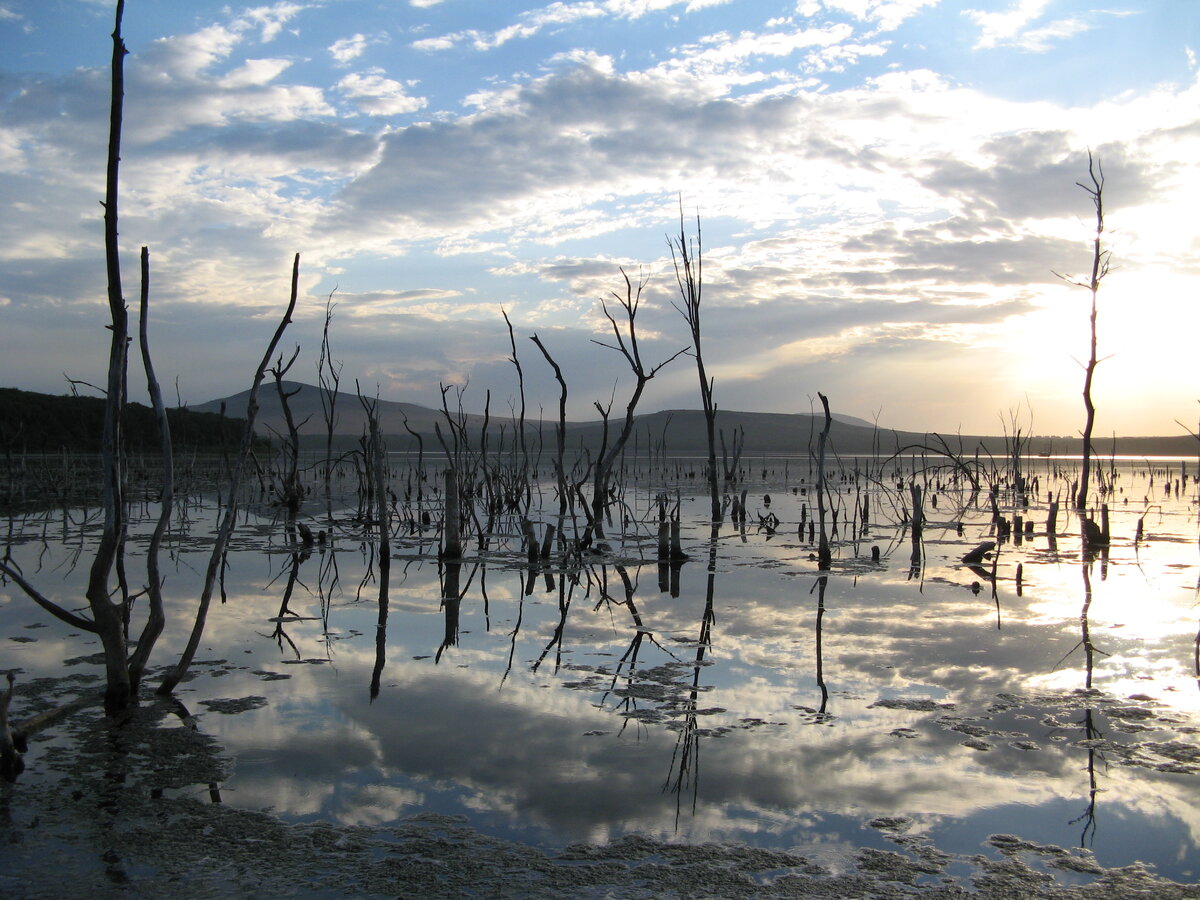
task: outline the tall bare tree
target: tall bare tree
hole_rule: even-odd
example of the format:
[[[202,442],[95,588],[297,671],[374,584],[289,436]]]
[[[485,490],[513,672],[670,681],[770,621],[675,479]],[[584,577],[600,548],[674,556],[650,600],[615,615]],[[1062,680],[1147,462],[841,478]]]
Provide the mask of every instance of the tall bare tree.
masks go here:
[[[125,460],[122,429],[123,411],[127,391],[128,317],[122,285],[118,240],[118,216],[120,149],[124,96],[123,65],[127,50],[122,37],[123,0],[117,0],[112,36],[111,89],[104,211],[105,252],[109,314],[110,346],[101,449],[104,521],[100,541],[89,572],[86,594],[91,617],[73,613],[43,596],[10,560],[0,561],[0,571],[43,608],[71,626],[97,635],[102,645],[106,671],[105,708],[109,714],[118,714],[135,702],[138,672],[130,673],[126,621],[130,599],[127,591],[121,591],[114,601],[109,583],[121,552],[126,526],[125,485]],[[159,624],[147,626],[156,638]],[[148,270],[143,254],[144,274]]]
[[[1088,290],[1090,294],[1090,352],[1088,362],[1084,365],[1085,375],[1082,393],[1085,410],[1085,425],[1082,433],[1083,445],[1082,471],[1075,500],[1076,508],[1086,510],[1089,485],[1091,459],[1093,454],[1092,437],[1096,412],[1092,397],[1094,373],[1099,361],[1097,357],[1097,296],[1102,281],[1110,270],[1111,252],[1103,248],[1102,239],[1105,228],[1103,195],[1105,179],[1102,167],[1088,150],[1088,167],[1089,183],[1075,182],[1089,195],[1095,211],[1095,230],[1090,278],[1076,278],[1055,274],[1067,282]]]
[[[701,345],[701,305],[703,280],[702,236],[699,218],[697,214],[695,242],[690,241],[686,235],[681,200],[680,209],[680,230],[677,238],[667,240],[683,305],[673,304],[687,322],[692,341],[692,354],[695,359],[705,420],[708,452],[708,475],[711,505],[711,520],[718,523],[722,517],[719,483],[716,464],[716,405],[713,398],[714,380],[706,374]]]
[[[343,365],[340,361],[334,361],[331,354],[329,335],[333,312],[336,305],[332,300],[337,287],[327,297],[324,322],[318,362],[319,395],[326,432],[326,446],[324,468],[324,477],[327,496],[330,490],[333,463],[332,458],[332,447],[333,437],[337,424],[336,404],[339,396],[338,392]]]

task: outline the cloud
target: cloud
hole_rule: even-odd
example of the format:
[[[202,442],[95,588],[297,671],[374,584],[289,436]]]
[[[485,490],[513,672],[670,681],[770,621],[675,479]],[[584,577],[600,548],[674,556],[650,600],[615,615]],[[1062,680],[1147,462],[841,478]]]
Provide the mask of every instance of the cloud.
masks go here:
[[[347,64],[362,55],[368,44],[366,37],[362,33],[357,33],[351,37],[337,40],[328,48],[329,52],[339,64]]]
[[[1076,189],[1091,146],[1108,172],[1118,256],[1135,274],[1157,265],[1165,299],[1200,265],[1200,254],[1183,225],[1195,203],[1196,86],[1163,85],[1085,106],[1002,100],[928,69],[900,66],[888,41],[864,35],[922,7],[846,0],[759,28],[704,31],[677,27],[692,3],[553,3],[511,22],[554,40],[529,43],[528,71],[468,82],[459,96],[440,81],[427,99],[395,69],[347,68],[373,39],[367,27],[338,42],[323,34],[307,59],[286,35],[265,55],[256,44],[268,22],[308,26],[298,4],[266,5],[258,18],[237,13],[137,49],[128,59],[122,234],[128,247],[150,244],[160,316],[217,342],[222,325],[200,325],[205,309],[246,328],[267,317],[283,290],[290,254],[302,249],[305,287],[328,292],[335,268],[346,290],[343,323],[356,343],[347,369],[436,401],[436,382],[462,378],[508,386],[501,303],[520,331],[538,329],[570,368],[581,417],[613,390],[614,360],[589,344],[597,325],[597,299],[618,285],[620,266],[652,276],[643,313],[648,359],[679,350],[675,292],[663,237],[677,228],[679,196],[705,220],[706,307],[714,343],[706,352],[732,403],[761,408],[781,401],[779,386],[827,376],[819,361],[847,360],[878,373],[884,361],[918,379],[921,357],[966,360],[1048,307],[1059,286],[1053,271],[1077,271],[1086,252],[1087,199]],[[57,75],[0,74],[0,190],[12,214],[0,221],[0,255],[5,263],[5,323],[34,335],[36,308],[62,311],[54,333],[81,325],[104,277],[98,257],[108,85],[104,69],[77,68]],[[591,23],[658,13],[680,42],[651,57],[575,40]],[[1046,7],[1025,4],[1008,20],[983,20],[999,46],[1046,28]],[[651,402],[690,406],[694,385],[682,365],[661,373]],[[215,368],[184,377],[214,385],[249,344],[234,342]],[[499,29],[478,35],[484,42],[521,37]],[[870,59],[870,71],[830,78]],[[427,122],[399,119],[430,108]]]
[[[860,21],[876,22],[879,32],[894,31],[907,20],[920,12],[923,8],[936,5],[940,0],[822,0],[826,9],[842,12],[852,15]],[[818,13],[818,3],[801,1],[797,6],[797,11],[806,16],[810,17]]]
[[[290,60],[276,59],[250,59],[237,69],[221,77],[219,83],[222,88],[235,90],[240,88],[259,87],[268,84],[285,71],[291,64]]]
[[[466,44],[480,51],[489,51],[502,46],[513,40],[531,38],[549,28],[571,24],[581,21],[609,17],[616,19],[636,20],[653,12],[663,11],[682,4],[689,13],[710,7],[723,5],[730,0],[584,0],[584,2],[556,2],[544,7],[519,13],[517,22],[491,32],[469,29],[412,42],[414,48],[426,51],[440,51]]]
[[[1091,29],[1091,25],[1083,20],[1072,18],[1050,21],[1036,28],[1027,27],[1041,18],[1052,0],[1020,0],[1005,11],[991,12],[967,8],[962,14],[980,26],[980,36],[975,46],[976,49],[988,49],[1004,46],[1013,46],[1028,52],[1043,53],[1048,51],[1059,41]]]
[[[263,44],[274,40],[288,22],[307,9],[312,8],[312,4],[301,4],[286,2],[278,2],[271,6],[263,6],[246,9],[233,20],[233,27],[239,31],[254,27],[260,28],[260,39]]]
[[[396,81],[384,77],[381,70],[372,70],[365,74],[351,74],[344,77],[337,83],[337,88],[347,97],[356,102],[359,110],[366,114],[382,116],[412,113],[425,107],[427,103],[425,98],[408,96],[405,86]]]

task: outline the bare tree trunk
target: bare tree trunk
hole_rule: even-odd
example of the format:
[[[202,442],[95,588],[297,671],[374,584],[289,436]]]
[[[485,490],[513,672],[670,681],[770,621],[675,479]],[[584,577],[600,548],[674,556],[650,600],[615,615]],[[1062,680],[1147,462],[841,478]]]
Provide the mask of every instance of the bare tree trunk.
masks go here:
[[[442,557],[451,560],[459,560],[462,555],[461,532],[461,506],[457,470],[453,467],[448,467],[444,474],[444,531]]]
[[[627,404],[625,418],[621,430],[613,443],[598,460],[592,502],[592,517],[598,528],[602,528],[604,509],[607,502],[607,486],[614,465],[633,431],[636,408],[648,382],[664,367],[687,350],[680,350],[661,363],[647,370],[641,358],[636,331],[636,320],[645,280],[641,280],[635,290],[629,277],[622,268],[621,273],[625,283],[624,297],[613,291],[612,296],[625,313],[624,332],[602,299],[601,304],[603,313],[609,321],[614,333],[614,344],[593,340],[596,344],[620,352],[626,360],[635,379],[634,389]]]
[[[1089,291],[1091,300],[1089,320],[1090,328],[1090,354],[1085,369],[1084,387],[1082,393],[1085,411],[1085,423],[1082,436],[1083,444],[1082,472],[1074,502],[1078,510],[1086,510],[1089,486],[1091,459],[1093,451],[1092,438],[1095,416],[1095,409],[1092,397],[1093,378],[1097,363],[1097,294],[1102,281],[1109,271],[1110,253],[1102,248],[1102,236],[1105,228],[1103,201],[1104,177],[1102,168],[1088,151],[1090,186],[1080,182],[1076,182],[1091,198],[1095,210],[1096,222],[1090,278],[1086,281],[1075,279],[1064,279]]]
[[[818,392],[818,396],[821,402],[824,412],[824,425],[818,440],[819,449],[817,479],[819,527],[818,568],[823,571],[828,570],[831,566],[831,553],[826,530],[825,481],[825,456],[828,437],[831,426],[831,417],[828,400],[825,395]]]
[[[685,234],[681,202],[679,236],[674,242],[668,240],[678,284],[684,305],[675,307],[683,316],[688,325],[692,340],[693,354],[696,364],[706,428],[708,455],[708,473],[712,522],[720,522],[722,517],[719,482],[716,465],[716,446],[715,429],[716,407],[713,397],[714,380],[707,376],[702,354],[700,305],[702,297],[703,277],[702,247],[700,221],[698,215],[694,253]],[[680,258],[676,260],[676,247]]]
[[[324,323],[318,363],[319,394],[326,431],[324,475],[327,500],[331,487],[332,465],[332,441],[337,422],[336,409],[342,366],[341,362],[335,363],[331,355],[329,336],[330,326],[335,305],[332,301],[333,291],[327,298]]]
[[[562,533],[561,521],[566,514],[568,501],[568,489],[564,466],[566,406],[568,391],[560,367],[550,354],[536,333],[531,338],[553,370],[560,387],[559,408],[559,415],[556,425],[556,445],[555,468],[559,497],[560,537]]]
[[[522,471],[528,468],[528,456],[525,429],[526,403],[524,387],[523,372],[518,356],[513,329],[506,312],[502,308],[502,313],[508,329],[512,353],[510,360],[517,371],[520,406],[517,427],[517,444],[520,450],[522,462]]]
[[[298,344],[288,362],[284,365],[281,354],[277,360],[276,365],[269,370],[273,377],[287,429],[287,436],[284,440],[283,457],[282,488],[279,495],[286,508],[289,537],[294,538],[295,521],[302,502],[303,492],[299,475],[299,432],[290,405],[290,398],[300,392],[300,386],[291,391],[286,391],[283,385],[283,380],[299,355],[300,349]]]
[[[160,387],[155,374],[149,350],[148,327],[149,255],[147,246],[141,248],[141,286],[139,312],[139,341],[147,383],[148,392],[160,431],[160,447],[163,475],[159,516],[147,550],[147,589],[148,605],[147,620],[135,649],[129,660],[130,685],[136,690],[152,650],[165,625],[161,588],[162,578],[159,568],[159,554],[163,538],[169,525],[173,509],[174,491],[173,450],[169,423]]]
[[[110,312],[110,348],[102,445],[104,527],[97,553],[90,570],[86,594],[96,632],[103,646],[107,681],[104,704],[107,713],[113,714],[125,709],[134,701],[126,658],[127,650],[123,609],[109,598],[109,577],[117,557],[125,526],[122,418],[127,365],[128,319],[122,287],[118,239],[118,208],[120,149],[123,107],[123,62],[127,51],[121,33],[124,1],[118,0],[112,37],[111,95],[104,214],[108,304]]]

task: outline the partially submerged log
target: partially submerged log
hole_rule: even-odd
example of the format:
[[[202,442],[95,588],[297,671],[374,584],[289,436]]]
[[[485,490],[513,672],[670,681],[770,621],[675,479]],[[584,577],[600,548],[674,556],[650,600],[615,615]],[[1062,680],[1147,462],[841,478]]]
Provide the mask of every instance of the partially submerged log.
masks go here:
[[[964,564],[971,565],[977,565],[983,562],[994,550],[996,545],[994,541],[984,541],[963,556],[961,560]]]

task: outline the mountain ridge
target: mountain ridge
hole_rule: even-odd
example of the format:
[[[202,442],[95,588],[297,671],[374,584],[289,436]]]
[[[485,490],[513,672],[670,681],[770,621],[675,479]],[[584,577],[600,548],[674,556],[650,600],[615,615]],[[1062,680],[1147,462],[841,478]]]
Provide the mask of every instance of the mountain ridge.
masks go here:
[[[830,437],[832,451],[843,454],[891,453],[908,448],[942,449],[941,439],[954,453],[969,456],[977,452],[999,455],[1008,452],[1005,435],[952,435],[878,427],[857,417],[833,413]],[[813,448],[823,425],[823,415],[803,413],[767,413],[717,409],[717,425],[732,456],[734,434],[744,434],[743,456],[765,453],[794,453]],[[702,410],[676,409],[637,414],[630,448],[648,452],[652,447],[670,453],[707,453],[706,432]],[[393,450],[415,449],[418,442],[411,432],[435,441],[437,428],[448,438],[448,423],[442,410],[411,403],[378,399],[380,427]],[[1093,442],[1096,455],[1195,456],[1200,452],[1200,443],[1187,434],[1176,436],[1126,436],[1099,440]],[[285,380],[284,391],[297,391],[288,401],[304,447],[311,449],[324,448],[326,428],[318,386]],[[355,444],[367,425],[366,413],[356,395],[342,392],[336,398],[334,444],[342,448]],[[266,382],[260,390],[256,432],[274,437],[286,434],[286,422],[275,385]],[[1025,438],[1027,454],[1077,455],[1083,450],[1081,438],[1034,436]],[[567,447],[598,447],[602,436],[603,421],[567,421]],[[222,403],[228,416],[244,416],[249,390],[188,407],[198,412],[219,412]],[[554,444],[556,419],[526,419],[527,441],[540,439],[546,449]],[[516,424],[511,415],[488,417],[489,440],[494,448],[501,437],[510,442]],[[486,420],[482,413],[464,413],[463,421],[468,432],[477,438]],[[609,417],[609,440],[623,423],[623,415]]]

